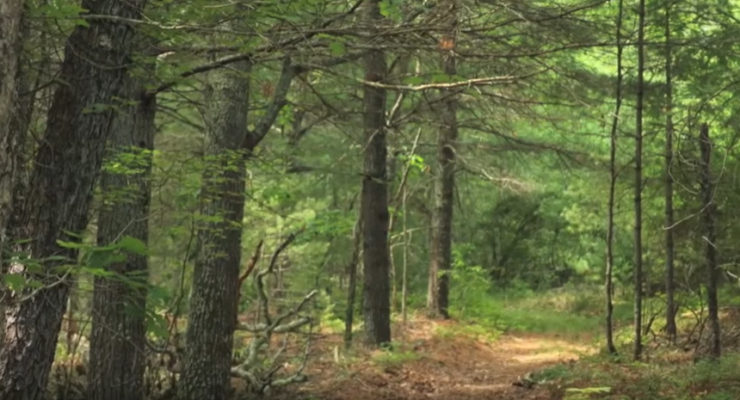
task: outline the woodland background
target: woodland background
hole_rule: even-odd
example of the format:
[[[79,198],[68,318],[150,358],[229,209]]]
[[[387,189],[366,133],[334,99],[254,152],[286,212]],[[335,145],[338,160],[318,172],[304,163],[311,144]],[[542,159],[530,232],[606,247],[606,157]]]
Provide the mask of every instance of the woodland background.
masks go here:
[[[393,367],[424,359],[413,327],[432,326],[439,348],[427,346],[424,354],[434,354],[461,337],[494,344],[502,334],[560,335],[605,351],[573,364],[556,365],[517,382],[553,384],[542,398],[737,398],[738,286],[738,184],[740,5],[737,1],[429,0],[266,0],[262,1],[162,0],[4,0],[0,6],[0,239],[2,254],[0,399],[258,398],[269,394],[329,398],[340,392],[300,384],[312,379],[337,380],[352,388],[353,376],[321,376],[321,371],[355,368],[364,356]],[[320,364],[325,351],[336,363]],[[565,386],[595,390],[562,392]]]

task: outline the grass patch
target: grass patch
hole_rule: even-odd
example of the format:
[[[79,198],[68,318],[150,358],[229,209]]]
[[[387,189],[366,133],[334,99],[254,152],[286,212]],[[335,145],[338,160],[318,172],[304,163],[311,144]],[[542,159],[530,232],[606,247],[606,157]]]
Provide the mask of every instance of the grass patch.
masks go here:
[[[596,356],[584,359],[573,365],[560,365],[539,372],[536,376],[536,380],[551,382],[553,386],[567,387],[565,399],[574,400],[597,398],[614,400],[619,399],[693,400],[719,400],[740,399],[740,354],[733,353],[725,356],[719,361],[703,361],[695,364],[689,361],[683,362],[668,361],[659,359],[650,364],[633,362],[615,363],[613,359],[603,356]],[[595,393],[588,391],[595,388],[610,388],[609,393]]]
[[[442,325],[437,327],[435,331],[435,335],[443,339],[451,339],[457,337],[464,337],[483,342],[491,343],[497,340],[502,332],[497,329],[476,324],[455,324],[453,325]]]
[[[404,348],[400,346],[392,344],[376,352],[371,359],[378,367],[385,368],[396,367],[406,363],[415,361],[420,359],[422,355],[412,349]]]

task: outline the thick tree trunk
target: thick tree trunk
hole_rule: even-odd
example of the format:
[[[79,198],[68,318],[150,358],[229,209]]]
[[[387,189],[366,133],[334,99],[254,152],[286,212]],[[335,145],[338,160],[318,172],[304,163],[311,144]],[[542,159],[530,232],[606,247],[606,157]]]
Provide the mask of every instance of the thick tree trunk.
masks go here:
[[[634,236],[634,330],[635,334],[633,356],[635,360],[640,360],[642,353],[642,297],[643,275],[642,244],[642,163],[644,80],[644,66],[645,52],[644,39],[645,17],[645,0],[640,0],[638,10],[639,14],[638,33],[638,60],[636,114],[635,153],[635,178],[634,207],[635,211]]]
[[[389,280],[390,254],[388,240],[389,219],[388,202],[388,189],[386,169],[387,149],[386,144],[385,109],[386,89],[365,85],[364,90],[364,165],[361,201],[364,275],[363,294],[363,312],[366,342],[371,345],[379,345],[390,341],[390,284]],[[375,48],[369,51],[365,57],[366,80],[373,82],[383,82],[386,75],[386,65],[385,56],[382,50]],[[367,30],[372,33],[382,21],[379,6],[379,0],[369,0],[364,5],[364,22]]]
[[[43,264],[43,272],[34,273],[32,277],[46,286],[26,298],[27,293],[16,293],[6,311],[6,334],[0,354],[0,399],[39,399],[45,389],[69,290],[69,277],[57,269],[61,262],[46,259],[53,256],[76,260],[76,251],[58,247],[57,239],[70,240],[64,232],[82,232],[87,225],[90,202],[102,159],[113,113],[111,106],[120,95],[123,77],[130,59],[133,28],[121,22],[101,19],[89,21],[89,27],[77,27],[68,40],[59,81],[64,82],[55,92],[44,135],[40,142],[29,184],[29,190],[22,202],[14,205],[14,230],[10,239],[30,239],[25,248],[29,255]],[[86,0],[81,5],[92,14],[107,15],[124,19],[137,19],[146,0]],[[10,272],[23,272],[23,266],[15,262]]]
[[[615,191],[617,178],[616,155],[618,127],[622,101],[622,62],[623,48],[621,40],[621,32],[623,17],[623,0],[619,0],[616,37],[617,55],[617,65],[616,100],[615,111],[613,117],[610,135],[610,178],[608,208],[605,285],[606,311],[605,331],[607,351],[612,354],[616,354],[616,349],[613,338],[613,269],[614,223]]]
[[[0,129],[0,256],[4,257],[6,250],[7,228],[13,207],[13,195],[17,180],[19,166],[15,155],[19,152],[18,137],[22,133],[13,129],[14,121],[17,120],[19,111],[17,107],[19,96],[17,85],[20,68],[20,60],[22,49],[22,30],[23,0],[7,0],[0,3],[0,127],[6,127]],[[0,344],[4,337],[5,316],[4,307],[6,293],[0,279]],[[6,270],[7,264],[0,263],[0,277]]]
[[[127,254],[127,260],[107,267],[115,274],[112,278],[96,277],[94,285],[92,312],[92,332],[90,343],[88,398],[92,400],[134,400],[143,398],[143,377],[145,362],[145,315],[148,263],[146,255]],[[97,245],[106,246],[127,235],[147,243],[150,194],[150,177],[155,126],[156,98],[145,93],[143,86],[129,76],[126,80],[125,98],[136,103],[122,109],[115,117],[109,144],[110,154],[114,160],[123,155],[131,155],[134,161],[126,165],[127,171],[123,173],[112,171],[103,173],[101,185],[102,195],[115,194],[115,198],[104,198],[98,221]]]
[[[205,155],[206,163],[201,189],[201,212],[203,221],[197,232],[200,248],[195,264],[186,338],[187,343],[183,373],[180,380],[181,398],[185,400],[222,400],[230,397],[230,374],[234,332],[237,316],[239,270],[241,259],[242,224],[245,200],[245,153],[242,148],[247,130],[247,121],[249,82],[247,75],[250,67],[247,62],[238,62],[227,68],[210,72],[206,83],[204,119],[206,124]]]
[[[451,251],[454,191],[455,181],[456,156],[455,145],[458,133],[457,120],[457,99],[454,89],[441,91],[443,98],[440,111],[441,123],[438,134],[437,153],[437,172],[434,185],[434,206],[432,220],[432,229],[427,306],[429,313],[433,316],[448,318],[449,272],[452,261]],[[447,0],[441,10],[441,15],[445,16],[445,33],[440,41],[440,49],[442,53],[442,67],[445,74],[452,76],[456,74],[456,64],[455,51],[457,20],[457,0]]]
[[[0,246],[3,246],[6,235],[5,229],[13,209],[12,196],[16,182],[17,168],[15,155],[17,150],[18,136],[21,132],[6,128],[11,126],[18,115],[17,105],[19,101],[19,96],[17,85],[20,69],[19,65],[22,49],[22,41],[21,34],[22,30],[23,0],[5,0],[0,3],[0,61],[0,104],[0,132]]]
[[[714,220],[717,206],[713,200],[714,191],[711,172],[711,144],[708,125],[706,123],[701,125],[700,137],[701,163],[701,191],[703,207],[702,218],[706,234],[705,252],[707,283],[707,296],[709,331],[709,356],[718,360],[721,354],[720,327],[718,313],[718,300],[717,295],[718,273],[715,224]]]
[[[670,1],[666,1],[665,18],[665,38],[666,42],[665,51],[666,105],[665,158],[664,176],[665,182],[665,234],[666,256],[665,284],[666,296],[666,333],[670,341],[675,343],[677,331],[675,319],[676,307],[674,299],[675,286],[674,281],[674,248],[673,229],[674,221],[673,198],[673,178],[671,172],[673,160],[673,135],[674,131],[672,115],[673,103],[672,70],[672,58],[670,20]]]

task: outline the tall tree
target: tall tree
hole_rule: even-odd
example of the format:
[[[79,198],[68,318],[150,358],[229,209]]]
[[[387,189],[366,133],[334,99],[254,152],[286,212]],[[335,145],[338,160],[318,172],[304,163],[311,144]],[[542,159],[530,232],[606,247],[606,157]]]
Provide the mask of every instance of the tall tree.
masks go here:
[[[712,182],[711,165],[711,152],[712,146],[709,136],[709,124],[703,123],[700,129],[701,173],[702,218],[705,232],[705,250],[707,297],[709,332],[709,356],[716,359],[721,356],[720,327],[718,312],[717,285],[719,272],[717,262],[717,244],[715,226],[716,205],[714,201],[714,190]]]
[[[229,397],[229,384],[233,339],[237,315],[238,287],[245,185],[244,152],[242,148],[247,130],[247,121],[249,82],[247,75],[251,65],[246,61],[240,61],[229,66],[209,72],[206,81],[203,116],[206,128],[204,145],[205,169],[203,173],[200,197],[200,211],[203,221],[198,229],[199,253],[195,261],[186,340],[186,350],[182,377],[180,381],[181,397],[185,399],[225,399]]]
[[[430,314],[448,318],[449,276],[452,260],[451,252],[453,208],[455,180],[456,156],[455,143],[458,135],[457,116],[457,102],[456,89],[441,90],[442,100],[440,106],[440,124],[437,142],[437,171],[434,184],[434,206],[432,218],[430,266],[429,267],[427,305]],[[455,52],[456,48],[457,13],[458,9],[457,0],[444,1],[440,10],[444,27],[444,33],[439,42],[442,60],[442,69],[446,75],[453,76],[457,73]]]
[[[24,0],[9,0],[0,3],[0,61],[0,114],[0,126],[9,127],[17,116],[19,97],[17,86],[22,48],[22,41],[21,32]],[[19,132],[4,128],[0,132],[0,247],[4,244],[6,236],[5,228],[13,207],[12,196],[18,167],[15,157]]]
[[[391,340],[390,324],[390,284],[389,280],[390,256],[388,237],[389,221],[386,163],[387,154],[385,117],[386,89],[366,83],[364,89],[364,111],[363,115],[364,137],[364,163],[361,200],[364,280],[363,287],[363,312],[366,342],[374,346]],[[364,3],[362,22],[370,37],[376,37],[369,42],[370,49],[365,56],[365,80],[369,83],[381,83],[385,81],[387,70],[384,52],[376,41],[380,40],[375,36],[383,22],[379,0],[370,0]]]
[[[616,349],[613,339],[613,268],[614,256],[613,252],[614,242],[614,222],[615,192],[617,177],[616,155],[618,127],[622,101],[622,81],[623,77],[622,66],[623,47],[621,39],[621,32],[623,20],[623,0],[619,0],[618,7],[616,34],[617,60],[617,77],[615,93],[616,101],[615,109],[612,121],[610,136],[610,179],[608,205],[606,256],[605,286],[606,304],[606,321],[605,329],[607,350],[612,354],[616,353]]]
[[[148,260],[146,255],[128,252],[124,261],[115,263],[107,267],[113,276],[95,278],[92,306],[92,331],[90,339],[88,398],[94,400],[129,400],[142,399],[144,395],[143,380],[146,353],[145,348],[146,341],[145,312],[147,289]],[[123,99],[127,100],[114,119],[108,147],[111,160],[123,163],[126,170],[105,169],[101,181],[101,191],[104,197],[98,219],[97,241],[100,246],[110,245],[125,236],[132,237],[146,244],[148,237],[149,209],[151,187],[150,178],[155,127],[156,97],[146,93],[141,80],[129,75],[126,79]],[[111,194],[116,197],[106,198],[106,194]]]
[[[5,258],[8,221],[13,209],[13,195],[18,173],[19,166],[15,156],[18,152],[18,137],[22,133],[6,127],[11,127],[20,110],[16,106],[20,100],[17,86],[22,48],[21,32],[24,0],[9,0],[0,3],[0,61],[0,106],[0,127],[4,127],[0,132],[0,260]],[[0,303],[0,344],[3,339],[5,318],[4,307]],[[6,263],[0,261],[0,275],[6,271]],[[1,282],[0,284],[0,300],[5,298]]]
[[[671,169],[673,162],[673,136],[674,132],[673,119],[673,85],[671,31],[671,0],[665,0],[665,85],[665,109],[666,115],[665,138],[665,164],[664,169],[665,189],[665,228],[666,263],[665,278],[666,304],[666,333],[671,343],[676,341],[676,324],[675,319],[676,307],[674,299],[675,286],[674,279],[674,246],[673,229],[674,221],[673,198],[673,177],[671,173]]]
[[[638,41],[637,46],[638,60],[636,104],[635,149],[634,159],[635,171],[634,206],[635,213],[634,218],[634,322],[635,336],[633,356],[635,360],[640,360],[642,352],[642,297],[643,275],[642,242],[642,164],[643,130],[644,77],[645,61],[645,0],[639,0],[638,11],[639,16],[638,27]]]
[[[59,246],[58,240],[70,240],[66,232],[82,232],[88,223],[88,212],[110,129],[115,99],[120,96],[125,73],[130,61],[133,26],[126,22],[139,17],[146,0],[84,0],[81,6],[91,14],[111,17],[90,20],[86,26],[78,26],[67,40],[64,57],[58,82],[62,82],[55,92],[48,114],[46,130],[40,140],[29,181],[29,190],[22,202],[13,206],[14,227],[10,239],[17,241],[26,239],[20,250],[41,264],[41,268],[25,271],[26,259],[18,259],[9,267],[12,273],[26,273],[28,277],[40,282],[43,288],[15,293],[7,306],[5,336],[0,352],[0,399],[39,399],[45,390],[71,282],[69,270],[60,266],[76,259],[76,249]]]
[[[208,73],[204,97],[206,105],[202,113],[207,127],[204,151],[206,165],[203,173],[200,198],[201,213],[204,218],[197,232],[200,248],[195,264],[186,338],[186,348],[180,395],[184,399],[224,399],[228,397],[234,332],[236,325],[244,207],[245,203],[245,161],[271,128],[277,116],[286,103],[286,97],[293,79],[301,69],[286,59],[271,102],[253,130],[247,130],[247,114],[249,103],[249,73],[252,65],[247,61],[239,61]]]

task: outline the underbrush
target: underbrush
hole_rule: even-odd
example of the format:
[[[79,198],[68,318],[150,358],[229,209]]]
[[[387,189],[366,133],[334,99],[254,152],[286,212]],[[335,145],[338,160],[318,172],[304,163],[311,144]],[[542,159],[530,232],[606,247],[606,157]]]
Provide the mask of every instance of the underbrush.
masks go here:
[[[409,362],[418,360],[423,356],[412,348],[402,345],[395,344],[387,346],[375,353],[372,357],[372,361],[381,368],[387,368],[399,366]]]
[[[452,316],[460,320],[476,324],[492,332],[523,332],[559,334],[569,336],[590,336],[602,330],[604,305],[602,289],[598,286],[571,286],[540,292],[536,292],[514,285],[512,289],[497,289],[491,284],[487,273],[483,268],[456,262],[450,274],[452,282],[450,300]],[[631,305],[626,301],[615,303],[615,321],[628,323],[631,316]]]
[[[725,356],[718,361],[701,361],[693,364],[691,357],[684,357],[674,352],[667,352],[649,363],[637,362],[623,362],[611,356],[594,356],[569,365],[558,365],[536,373],[532,378],[541,383],[546,383],[552,390],[562,392],[564,400],[595,399],[645,399],[668,400],[730,400],[740,399],[740,354],[732,353]]]

